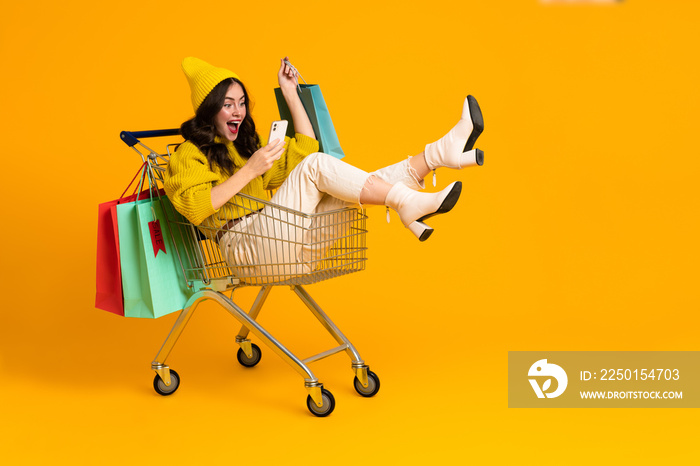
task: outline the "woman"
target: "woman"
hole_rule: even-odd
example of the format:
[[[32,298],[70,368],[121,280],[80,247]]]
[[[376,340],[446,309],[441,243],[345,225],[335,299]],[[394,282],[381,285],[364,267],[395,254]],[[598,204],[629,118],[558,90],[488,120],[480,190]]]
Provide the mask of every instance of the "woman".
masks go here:
[[[243,276],[280,274],[267,269],[262,271],[259,264],[300,263],[300,269],[285,269],[281,273],[292,276],[306,270],[308,252],[296,246],[309,225],[301,225],[304,221],[278,218],[282,212],[262,211],[264,204],[248,201],[236,195],[242,193],[267,200],[267,190],[278,189],[270,202],[307,214],[322,212],[355,205],[387,205],[398,213],[403,224],[423,242],[434,231],[422,221],[433,215],[448,212],[458,200],[461,190],[461,182],[453,183],[439,193],[421,193],[416,190],[424,188],[423,178],[438,167],[460,168],[483,163],[483,152],[472,148],[483,127],[481,112],[472,96],[465,100],[462,116],[458,124],[442,139],[426,146],[425,152],[369,174],[319,151],[312,126],[296,91],[297,80],[294,71],[282,61],[278,74],[279,85],[290,110],[296,132],[295,137],[262,145],[249,111],[246,88],[236,74],[226,69],[214,67],[191,56],[183,60],[182,66],[190,86],[195,117],[182,124],[181,132],[185,140],[171,156],[165,179],[166,192],[176,209],[203,231],[218,241],[225,258]],[[240,272],[247,267],[256,267],[245,273]]]

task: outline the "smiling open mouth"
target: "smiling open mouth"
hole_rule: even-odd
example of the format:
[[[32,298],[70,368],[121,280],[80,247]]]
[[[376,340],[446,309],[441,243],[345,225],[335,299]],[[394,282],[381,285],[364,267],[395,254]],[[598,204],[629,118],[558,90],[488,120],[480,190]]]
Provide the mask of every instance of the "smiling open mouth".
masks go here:
[[[226,123],[229,129],[233,134],[237,134],[240,125],[240,121],[231,121]]]

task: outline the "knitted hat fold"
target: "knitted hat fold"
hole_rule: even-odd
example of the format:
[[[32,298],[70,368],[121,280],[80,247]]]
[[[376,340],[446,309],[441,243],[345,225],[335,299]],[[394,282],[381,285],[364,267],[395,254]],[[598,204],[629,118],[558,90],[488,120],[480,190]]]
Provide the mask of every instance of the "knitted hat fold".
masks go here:
[[[194,57],[188,57],[182,60],[182,68],[186,76],[191,89],[191,98],[195,114],[199,107],[207,96],[214,88],[218,84],[225,79],[232,78],[240,79],[237,74],[223,68],[218,68],[211,65],[204,61]]]

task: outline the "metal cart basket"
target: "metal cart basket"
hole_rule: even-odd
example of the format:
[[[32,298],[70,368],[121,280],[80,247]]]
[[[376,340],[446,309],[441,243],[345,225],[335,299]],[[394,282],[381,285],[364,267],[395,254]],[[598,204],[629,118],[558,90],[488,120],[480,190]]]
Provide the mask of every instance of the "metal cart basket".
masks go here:
[[[248,338],[250,332],[276,353],[302,376],[308,393],[307,408],[318,417],[328,416],[335,408],[335,399],[309,368],[309,364],[337,353],[345,351],[350,358],[355,376],[354,387],[364,397],[374,396],[380,388],[379,378],[368,367],[352,344],[311,297],[303,286],[365,269],[366,258],[366,216],[363,210],[346,208],[319,213],[307,214],[239,193],[217,213],[217,217],[197,226],[192,224],[158,194],[158,200],[167,219],[163,234],[171,235],[184,280],[191,295],[150,367],[155,371],[154,388],[161,395],[171,395],[178,389],[181,376],[164,363],[199,304],[207,299],[217,302],[243,325],[235,340],[240,347],[236,359],[245,367],[254,367],[261,360],[261,349]],[[334,338],[340,346],[303,359],[297,357],[262,327],[256,320],[273,286],[288,285]],[[137,132],[121,132],[121,139],[138,153],[147,166],[153,192],[163,186],[164,174],[174,144],[167,145],[165,153],[155,152],[141,142],[142,138],[179,135],[179,131],[175,129]],[[227,262],[228,246],[244,236],[257,244],[262,252],[255,261]],[[223,293],[243,286],[261,286],[260,291],[248,313]],[[242,223],[255,221],[258,228],[241,229]]]

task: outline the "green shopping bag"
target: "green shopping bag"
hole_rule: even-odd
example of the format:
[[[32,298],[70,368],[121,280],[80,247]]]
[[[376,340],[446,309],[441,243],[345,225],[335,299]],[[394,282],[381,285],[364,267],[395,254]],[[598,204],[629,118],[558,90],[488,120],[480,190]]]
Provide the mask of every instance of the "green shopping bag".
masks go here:
[[[318,85],[298,84],[298,92],[313,128],[320,147],[319,151],[333,156],[339,159],[343,158],[345,155],[341,147],[325,101]],[[295,133],[292,116],[280,88],[275,88],[275,94],[281,119],[288,120],[289,124],[286,136],[293,137]]]
[[[183,309],[192,292],[186,286],[175,245],[182,254],[185,249],[181,239],[177,234],[174,242],[169,232],[161,201],[165,204],[168,214],[175,212],[167,197],[161,195],[160,199],[147,199],[117,206],[117,213],[119,229],[120,257],[122,272],[122,283],[124,298],[124,313],[125,317],[157,318]],[[160,233],[155,235],[155,248],[152,232],[149,224],[160,226]]]

